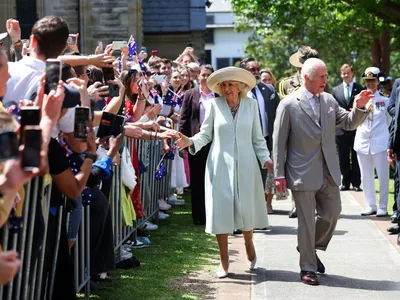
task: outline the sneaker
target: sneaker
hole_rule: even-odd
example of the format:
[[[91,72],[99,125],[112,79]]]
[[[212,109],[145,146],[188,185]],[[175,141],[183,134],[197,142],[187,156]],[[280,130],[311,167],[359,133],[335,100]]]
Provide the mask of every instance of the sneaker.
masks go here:
[[[123,260],[128,259],[132,257],[132,253],[131,253],[127,251],[123,249],[125,248],[121,248],[121,259]]]
[[[135,240],[133,240],[131,246],[131,248],[137,249],[142,248],[144,248],[146,245],[142,242],[137,239]]]
[[[388,215],[387,211],[388,210],[384,209],[379,208],[377,211],[376,216],[379,217],[384,217]]]
[[[168,218],[169,216],[169,215],[164,213],[160,211],[159,210],[158,217],[160,220],[164,220]]]
[[[121,250],[122,249],[127,252],[131,252],[132,250],[130,246],[130,244],[126,243],[127,244],[124,244],[121,246]]]
[[[147,237],[137,237],[136,241],[137,239],[138,243],[139,241],[143,243],[145,245],[150,245],[151,243],[150,239]]]
[[[173,201],[179,200],[177,199],[177,195],[175,194],[173,194],[168,197],[168,202]]]
[[[164,201],[166,200],[161,199],[163,200],[158,200],[159,208],[161,210],[166,211],[170,209],[171,207],[172,206]]]
[[[158,229],[158,225],[152,223],[148,221],[149,222],[145,222],[144,227],[144,229],[151,231],[157,230]]]
[[[183,205],[185,204],[185,200],[183,199],[177,199],[175,200],[168,200],[168,204],[176,206],[177,205]]]

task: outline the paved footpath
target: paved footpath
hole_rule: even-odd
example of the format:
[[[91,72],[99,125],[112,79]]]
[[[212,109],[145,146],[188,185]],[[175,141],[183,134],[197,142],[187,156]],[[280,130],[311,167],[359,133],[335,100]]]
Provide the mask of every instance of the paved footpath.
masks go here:
[[[360,299],[369,300],[400,299],[400,248],[395,244],[395,240],[378,228],[384,229],[391,225],[386,219],[375,222],[376,218],[361,217],[360,213],[362,209],[362,193],[342,192],[342,216],[338,223],[336,232],[326,252],[318,252],[319,256],[326,267],[326,274],[319,276],[320,286],[309,286],[300,282],[299,275],[298,254],[296,250],[297,240],[296,233],[297,219],[289,219],[287,215],[291,205],[291,200],[273,202],[275,213],[268,217],[272,226],[270,230],[255,233],[255,245],[258,256],[257,269],[250,274],[244,271],[245,261],[244,249],[242,237],[230,237],[231,268],[229,278],[216,282],[217,290],[216,299],[221,300],[229,299],[276,300],[305,299],[309,300],[318,299],[331,300],[335,299],[346,300]]]

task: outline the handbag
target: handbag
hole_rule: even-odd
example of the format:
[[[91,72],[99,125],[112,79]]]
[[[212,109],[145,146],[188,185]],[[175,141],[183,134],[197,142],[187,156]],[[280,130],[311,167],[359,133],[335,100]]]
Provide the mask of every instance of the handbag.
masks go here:
[[[126,147],[123,150],[121,157],[121,176],[123,184],[127,187],[130,191],[134,189],[137,183],[137,179],[134,168],[133,167],[131,157],[129,152]]]

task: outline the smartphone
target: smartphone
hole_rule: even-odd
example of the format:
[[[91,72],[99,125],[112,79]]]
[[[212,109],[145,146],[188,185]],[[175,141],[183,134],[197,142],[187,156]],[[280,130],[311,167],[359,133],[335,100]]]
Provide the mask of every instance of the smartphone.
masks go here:
[[[23,130],[25,126],[30,125],[38,125],[40,124],[41,116],[41,111],[39,106],[28,106],[24,107],[21,107],[20,112],[21,119],[20,120],[21,129],[20,132],[20,144],[23,144],[24,132]]]
[[[40,157],[42,137],[41,136],[41,130],[39,126],[32,126],[28,125],[23,129],[24,133],[24,139],[23,141],[24,149],[22,153],[22,166],[25,170],[30,171],[35,168],[40,168]]]
[[[77,38],[76,34],[70,34],[67,40],[67,44],[70,45],[74,45],[76,42],[76,38]]]
[[[114,50],[118,50],[122,48],[127,46],[127,42],[125,41],[113,41],[112,44],[112,49]]]
[[[110,136],[112,132],[114,122],[116,118],[116,115],[113,114],[108,112],[103,111],[102,116],[99,127],[97,133],[96,137],[102,138],[108,136]]]
[[[145,47],[141,47],[141,51],[148,53],[147,52],[147,48]]]
[[[158,50],[152,50],[151,53],[152,56],[157,56],[158,54]]]
[[[102,52],[103,50],[103,42],[102,41],[98,41],[98,45],[101,49]]]
[[[62,70],[61,65],[61,61],[56,59],[47,59],[46,62],[46,76],[45,89],[45,93],[47,94],[52,90],[56,90],[57,88],[58,83],[61,79],[61,74]]]
[[[89,118],[90,112],[90,108],[88,107],[83,106],[79,106],[75,108],[74,131],[74,137],[79,140],[87,140],[87,133],[88,135],[87,129]]]
[[[103,75],[104,79],[105,84],[106,83],[110,80],[115,80],[114,70],[111,66],[111,68],[102,68]]]
[[[143,95],[146,100],[149,98],[149,91],[146,81],[142,78],[138,83],[138,85]]]
[[[166,81],[167,77],[166,75],[158,75],[154,77],[154,80],[158,83],[156,84],[160,84]]]
[[[119,96],[119,88],[118,84],[107,84],[108,88],[108,97],[115,97]]]
[[[193,43],[191,42],[187,42],[186,46],[187,44],[187,47],[193,47]]]
[[[113,124],[112,130],[111,133],[112,136],[117,137],[123,131],[126,119],[125,116],[121,115],[117,115]]]
[[[0,162],[2,162],[19,156],[19,150],[18,152],[19,142],[17,136],[17,134],[13,131],[3,131],[5,132],[0,133]]]

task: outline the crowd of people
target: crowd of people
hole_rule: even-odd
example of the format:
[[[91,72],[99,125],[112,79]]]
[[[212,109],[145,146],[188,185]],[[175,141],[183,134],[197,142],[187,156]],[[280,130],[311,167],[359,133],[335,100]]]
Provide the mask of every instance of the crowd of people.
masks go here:
[[[47,285],[53,257],[57,258],[52,298],[74,299],[76,295],[71,254],[79,230],[83,206],[90,205],[90,272],[92,281],[112,280],[108,272],[115,268],[112,219],[109,201],[114,164],[122,167],[123,225],[132,227],[133,221],[146,217],[142,199],[150,197],[148,184],[139,184],[140,176],[150,164],[149,142],[158,140],[164,156],[171,159],[170,193],[167,199],[157,199],[159,208],[158,219],[165,219],[171,206],[185,203],[181,197],[186,187],[190,186],[193,224],[205,227],[205,232],[216,235],[220,254],[220,264],[216,275],[221,278],[229,276],[228,234],[243,233],[249,270],[255,268],[257,257],[253,241],[253,228],[268,228],[268,215],[273,213],[273,199],[285,199],[291,189],[293,204],[289,217],[298,217],[298,250],[300,254],[300,281],[312,285],[319,284],[316,272],[325,273],[325,268],[315,250],[326,250],[334,232],[341,210],[340,192],[351,189],[364,193],[366,208],[361,215],[388,216],[389,166],[396,164],[397,198],[400,157],[397,90],[400,80],[395,81],[390,99],[379,91],[381,72],[377,67],[368,67],[362,76],[365,81],[365,88],[353,81],[354,72],[351,65],[344,63],[340,70],[343,81],[329,93],[327,68],[316,50],[304,45],[288,60],[297,70],[296,74],[282,80],[276,90],[276,79],[270,69],[261,69],[258,61],[252,57],[244,58],[238,67],[228,67],[215,71],[211,65],[203,64],[192,47],[187,47],[175,60],[159,57],[157,50],[148,55],[146,47],[139,48],[133,37],[118,49],[114,45],[98,46],[90,56],[79,52],[79,33],[71,34],[65,21],[59,17],[46,16],[35,23],[29,40],[22,40],[18,20],[7,20],[7,33],[0,34],[0,41],[9,37],[12,45],[8,54],[4,42],[0,44],[0,132],[2,139],[0,186],[0,225],[4,225],[25,196],[24,185],[34,177],[41,176],[41,186],[52,182],[48,229],[44,237],[42,209],[37,209],[35,221],[38,239],[32,244],[32,257],[39,257],[41,251],[47,251],[42,284]],[[11,250],[0,253],[0,283],[5,284],[13,279],[21,263],[16,252]],[[147,230],[156,230],[157,225],[147,221],[124,246],[122,256],[130,258],[129,248],[142,247],[149,242]],[[136,147],[127,149],[125,137],[147,141],[140,156]],[[380,182],[380,199],[377,207],[375,196],[375,168]],[[60,240],[55,239],[58,218],[62,220]],[[156,177],[161,178],[166,174],[159,163]],[[49,242],[46,249],[39,248],[43,237]],[[392,220],[400,223],[396,205]],[[389,231],[399,233],[397,224]]]

